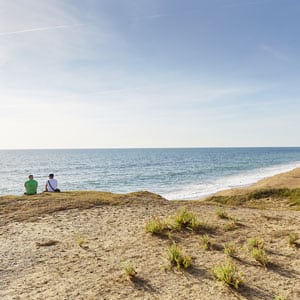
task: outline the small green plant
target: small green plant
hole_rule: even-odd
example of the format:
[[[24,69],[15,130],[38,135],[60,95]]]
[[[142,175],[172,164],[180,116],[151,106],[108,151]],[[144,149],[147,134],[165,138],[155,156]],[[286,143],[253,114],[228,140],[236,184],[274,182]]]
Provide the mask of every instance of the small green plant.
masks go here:
[[[200,236],[200,240],[202,245],[202,248],[205,250],[211,250],[213,249],[213,245],[210,238],[207,234],[203,234],[205,235]]]
[[[228,219],[229,217],[227,213],[224,209],[225,208],[219,207],[216,209],[216,213],[219,218],[224,219]]]
[[[216,279],[225,283],[228,285],[232,286],[237,289],[242,282],[241,274],[239,273],[238,272],[236,267],[232,262],[232,261],[228,259],[224,264],[220,264],[216,265],[212,268],[212,273],[213,275]]]
[[[179,230],[184,229],[192,230],[196,229],[199,223],[195,214],[191,212],[187,211],[186,207],[176,212],[173,220],[174,228]]]
[[[182,268],[186,268],[185,269],[191,266],[192,260],[190,256],[188,256],[184,255],[181,248],[174,242],[173,243],[167,250],[168,259],[170,264],[170,268],[175,267],[179,270]]]
[[[291,235],[290,233],[288,237],[289,239],[289,245],[294,247],[298,244],[296,242],[299,238],[299,237],[297,233],[291,233]]]
[[[168,231],[166,234],[167,238],[172,241],[173,241],[173,236],[172,232]]]
[[[77,244],[82,248],[84,248],[84,244],[86,239],[84,235],[82,234],[83,235],[78,235],[77,238]]]
[[[168,228],[167,224],[162,220],[159,218],[155,217],[149,221],[146,225],[145,228],[146,232],[148,232],[154,235],[156,234],[157,235],[165,233],[165,232]]]
[[[264,250],[265,249],[259,248],[253,248],[251,251],[251,256],[262,265],[266,267],[268,263],[268,258]]]
[[[274,300],[286,300],[288,299],[284,296],[280,295],[275,295]]]
[[[231,243],[226,243],[223,245],[224,249],[224,253],[228,256],[232,257],[236,256],[237,252],[237,248],[235,244]]]
[[[229,218],[232,222],[236,224],[238,221],[237,217],[235,216],[230,216]]]
[[[127,279],[132,280],[137,274],[134,264],[130,261],[126,261],[122,263],[121,266],[125,276]]]
[[[223,226],[223,229],[226,231],[232,231],[237,229],[238,227],[236,223],[234,222],[230,222],[226,224]]]
[[[263,240],[262,240],[258,238],[255,237],[253,238],[248,239],[247,243],[248,245],[248,247],[250,251],[254,248],[260,249],[264,249],[264,244]]]

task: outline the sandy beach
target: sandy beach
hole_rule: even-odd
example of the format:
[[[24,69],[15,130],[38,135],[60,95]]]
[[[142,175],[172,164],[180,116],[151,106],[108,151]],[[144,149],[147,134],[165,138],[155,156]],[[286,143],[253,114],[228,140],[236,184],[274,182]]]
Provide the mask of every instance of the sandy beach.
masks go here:
[[[290,244],[289,239],[291,234],[300,236],[300,215],[297,197],[300,187],[300,168],[289,172],[265,179],[248,188],[220,192],[217,196],[247,195],[254,191],[273,190],[287,188],[291,193],[285,192],[284,196],[270,193],[240,205],[222,205],[209,199],[205,201],[169,201],[157,195],[145,191],[122,195],[100,192],[85,191],[54,193],[45,193],[32,196],[8,196],[0,197],[1,212],[0,231],[0,299],[170,299],[300,299],[300,239]],[[166,235],[153,235],[145,230],[146,224],[155,217],[161,220],[170,220],[183,208],[195,215],[206,227],[199,231],[170,229]],[[234,245],[236,253],[231,259],[241,276],[243,283],[236,289],[227,285],[213,276],[212,269],[216,264],[224,263],[228,259],[228,255],[224,253],[224,245],[229,243]],[[167,250],[175,242],[192,260],[190,268],[184,269],[169,268]],[[269,262],[264,266],[249,254],[248,244],[251,237],[263,241],[264,250]],[[126,278],[123,265],[130,262],[136,272],[132,279]],[[204,249],[202,242],[204,233],[209,236],[211,244],[210,249]],[[224,216],[220,218],[220,209],[224,212]]]

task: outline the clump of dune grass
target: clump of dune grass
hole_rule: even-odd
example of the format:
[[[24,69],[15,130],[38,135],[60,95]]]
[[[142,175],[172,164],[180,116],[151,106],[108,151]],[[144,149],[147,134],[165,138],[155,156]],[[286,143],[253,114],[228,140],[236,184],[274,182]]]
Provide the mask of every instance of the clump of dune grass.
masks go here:
[[[223,205],[230,205],[234,206],[247,205],[249,201],[253,201],[267,199],[274,199],[276,200],[281,199],[286,200],[287,205],[296,210],[300,210],[300,188],[289,189],[287,188],[281,188],[277,189],[273,188],[266,188],[262,189],[259,189],[252,192],[247,193],[243,194],[228,196],[212,196],[205,201],[215,203]]]
[[[76,241],[79,247],[83,248],[84,246],[85,241],[86,243],[86,239],[85,235],[81,234],[77,236],[77,240]]]
[[[250,253],[251,253],[251,256],[258,262],[265,267],[266,267],[269,261],[264,249],[258,248],[253,248]]]
[[[262,249],[264,248],[264,244],[263,240],[259,239],[260,238],[252,237],[254,238],[249,238],[247,241],[249,251],[250,251],[255,248],[258,249]]]
[[[157,217],[153,217],[148,223],[147,222],[145,228],[146,232],[148,232],[154,235],[158,235],[165,234],[168,229],[168,226],[166,222]]]
[[[212,250],[213,248],[213,244],[210,237],[206,234],[205,234],[201,236],[200,237],[200,241],[203,249],[207,251],[208,250]]]
[[[290,233],[288,237],[289,243],[289,245],[293,247],[297,246],[297,242],[295,242],[299,239],[299,235],[296,233]]]
[[[287,300],[287,298],[285,296],[281,295],[275,295],[274,300]]]
[[[136,277],[137,273],[134,265],[131,261],[126,261],[122,263],[121,266],[122,269],[124,274],[127,279],[131,280]]]
[[[173,218],[173,225],[174,229],[185,229],[192,230],[196,229],[197,226],[199,222],[195,214],[191,212],[187,211],[187,210],[185,207],[177,212]]]
[[[298,189],[290,189],[289,192],[288,202],[289,206],[295,209],[296,210],[300,210],[300,188],[296,188]]]
[[[231,243],[226,243],[222,246],[224,247],[224,252],[227,256],[231,257],[235,257],[237,253],[237,248],[235,244]]]
[[[238,229],[238,227],[236,223],[237,222],[230,222],[228,223],[223,225],[223,229],[226,231],[232,231]]]
[[[185,229],[193,232],[206,231],[213,231],[215,228],[204,221],[200,221],[194,213],[189,211],[185,208],[181,208],[183,209],[177,211],[174,216],[170,216],[169,219],[169,226],[174,230],[183,230]]]
[[[243,282],[242,280],[241,273],[238,272],[237,268],[230,259],[227,259],[224,264],[219,264],[215,265],[212,269],[212,273],[215,278],[220,281],[221,281],[230,286],[232,286],[237,289],[238,289],[239,285]]]
[[[169,268],[173,268],[174,267],[178,269],[179,271],[182,267],[183,268],[185,269],[190,267],[192,263],[192,259],[190,256],[184,255],[182,250],[174,241],[171,246],[168,248],[167,249],[167,253],[169,264],[170,262]]]
[[[216,209],[216,214],[219,218],[223,219],[227,219],[229,218],[228,213],[223,209],[225,208],[219,207]]]

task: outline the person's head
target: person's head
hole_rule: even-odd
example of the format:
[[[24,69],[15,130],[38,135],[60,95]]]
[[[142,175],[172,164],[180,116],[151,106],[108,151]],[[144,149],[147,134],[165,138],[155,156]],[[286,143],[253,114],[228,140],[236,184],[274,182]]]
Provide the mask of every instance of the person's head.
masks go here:
[[[49,178],[52,179],[54,178],[54,174],[49,174]]]
[[[29,175],[28,177],[29,179],[33,179],[33,175]]]

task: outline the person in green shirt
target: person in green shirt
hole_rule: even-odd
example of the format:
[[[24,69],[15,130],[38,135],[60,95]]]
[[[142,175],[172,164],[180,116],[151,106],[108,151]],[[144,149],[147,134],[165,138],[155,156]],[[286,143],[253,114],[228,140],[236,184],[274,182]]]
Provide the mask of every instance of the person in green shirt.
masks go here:
[[[29,180],[25,182],[24,187],[25,185],[26,192],[23,194],[29,195],[33,195],[37,193],[38,182],[37,181],[33,179],[33,175],[30,175],[28,176]]]

